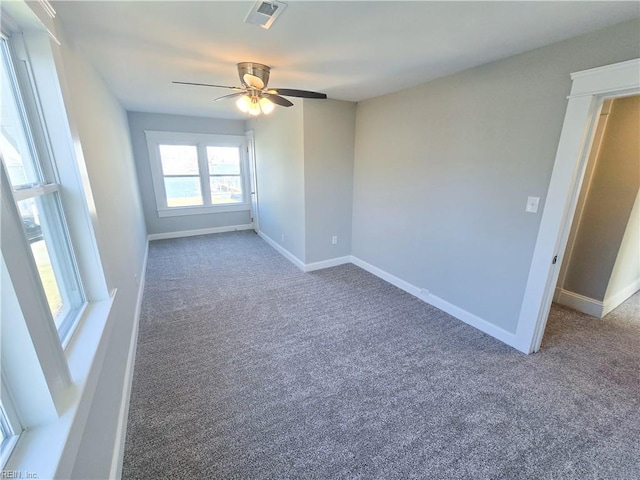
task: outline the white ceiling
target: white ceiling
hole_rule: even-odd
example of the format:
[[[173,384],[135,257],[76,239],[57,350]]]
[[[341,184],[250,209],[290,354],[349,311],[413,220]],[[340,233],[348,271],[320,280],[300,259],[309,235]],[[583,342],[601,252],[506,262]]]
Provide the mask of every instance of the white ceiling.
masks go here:
[[[640,2],[498,2],[300,1],[290,0],[286,9],[269,30],[242,22],[254,2],[236,1],[142,1],[56,1],[52,3],[65,28],[67,39],[84,51],[127,110],[228,118],[242,118],[232,101],[213,102],[214,98],[227,94],[229,90],[171,84],[172,80],[229,85],[239,85],[235,63],[243,61],[256,61],[272,66],[269,86],[320,91],[335,99],[358,101],[396,91],[475,66],[513,55],[640,16]]]

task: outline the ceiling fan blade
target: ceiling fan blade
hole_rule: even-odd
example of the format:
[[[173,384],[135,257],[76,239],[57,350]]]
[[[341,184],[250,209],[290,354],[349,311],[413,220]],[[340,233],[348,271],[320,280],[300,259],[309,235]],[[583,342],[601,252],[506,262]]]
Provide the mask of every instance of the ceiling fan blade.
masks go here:
[[[275,94],[271,93],[263,93],[262,96],[267,98],[274,103],[281,106],[288,107],[292,106],[293,104],[292,102],[285,98]]]
[[[279,95],[298,97],[302,98],[325,99],[327,98],[327,95],[323,93],[308,91],[304,90],[292,89],[270,88],[269,91],[273,93],[277,93]]]
[[[223,100],[232,98],[244,95],[247,93],[243,91],[242,92],[238,92],[230,94],[216,98],[213,100],[216,101]]]
[[[190,82],[172,81],[172,83],[177,84],[189,85],[202,86],[210,87],[223,88],[231,89],[239,91],[241,90],[244,91],[242,88],[233,86],[229,86],[210,84],[196,83]]]

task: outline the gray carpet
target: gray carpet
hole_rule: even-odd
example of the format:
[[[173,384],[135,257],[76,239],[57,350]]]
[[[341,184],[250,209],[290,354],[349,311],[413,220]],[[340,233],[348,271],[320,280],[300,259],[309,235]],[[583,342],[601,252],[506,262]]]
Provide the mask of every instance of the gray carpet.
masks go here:
[[[566,309],[554,307],[541,352],[527,357],[351,264],[304,274],[250,231],[151,242],[128,424],[123,471],[124,479],[270,479],[417,478],[440,479],[636,479],[640,477],[640,299],[639,295],[603,320],[593,320]]]

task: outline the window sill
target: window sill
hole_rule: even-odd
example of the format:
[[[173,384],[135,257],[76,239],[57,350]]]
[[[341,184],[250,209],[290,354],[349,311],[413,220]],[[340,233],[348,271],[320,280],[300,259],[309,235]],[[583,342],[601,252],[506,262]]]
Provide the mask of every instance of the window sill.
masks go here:
[[[238,204],[218,205],[197,206],[187,207],[176,207],[158,208],[157,211],[159,217],[166,217],[190,215],[211,214],[245,211],[249,211],[251,206],[247,203],[236,203]]]
[[[104,357],[106,344],[102,341],[108,337],[111,324],[108,320],[116,293],[114,289],[108,299],[89,304],[65,352],[73,380],[73,384],[67,388],[64,406],[58,417],[51,421],[24,431],[18,441],[3,470],[20,472],[23,479],[30,473],[38,476],[32,478],[66,478],[70,476],[81,438]]]

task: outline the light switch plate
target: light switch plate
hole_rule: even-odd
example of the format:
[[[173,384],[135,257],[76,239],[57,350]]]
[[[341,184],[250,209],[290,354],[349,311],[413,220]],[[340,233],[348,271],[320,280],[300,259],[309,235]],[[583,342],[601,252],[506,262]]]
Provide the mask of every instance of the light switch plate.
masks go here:
[[[539,197],[535,197],[529,196],[527,200],[525,211],[531,213],[537,213],[540,199]]]

